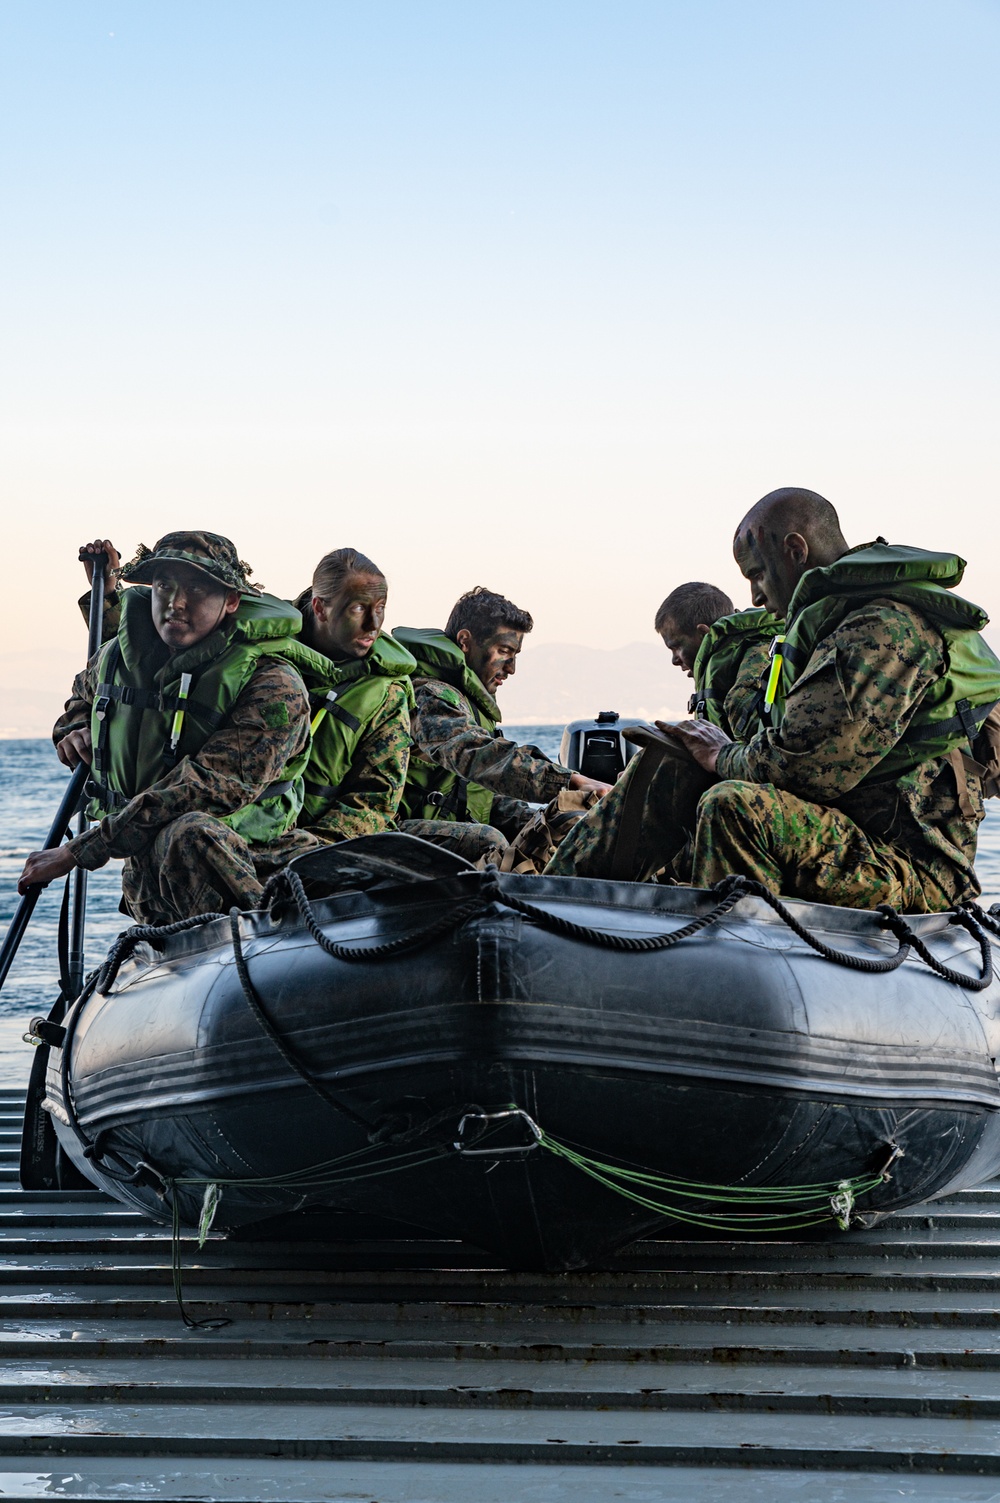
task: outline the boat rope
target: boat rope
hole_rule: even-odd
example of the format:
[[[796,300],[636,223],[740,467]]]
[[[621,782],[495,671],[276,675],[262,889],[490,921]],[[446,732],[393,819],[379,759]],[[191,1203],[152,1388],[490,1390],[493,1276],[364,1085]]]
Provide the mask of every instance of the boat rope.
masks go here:
[[[98,994],[104,996],[108,994],[124,961],[130,957],[139,943],[144,942],[161,951],[170,937],[224,918],[225,914],[218,912],[206,912],[162,926],[144,925],[134,925],[125,930],[118,936],[97,976],[96,990]]]
[[[979,943],[982,963],[980,977],[971,977],[944,964],[937,959],[919,937],[889,905],[880,905],[880,911],[885,911],[887,926],[898,935],[906,934],[908,942],[926,965],[945,980],[973,991],[986,990],[993,983],[992,949],[988,935],[976,917],[966,909],[959,909],[950,915],[949,922],[966,929]]]
[[[197,1218],[197,1246],[203,1249],[226,1189],[283,1189],[300,1195],[425,1166],[452,1155],[487,1158],[491,1161],[540,1149],[601,1184],[606,1189],[666,1219],[714,1233],[774,1235],[835,1225],[842,1231],[850,1230],[857,1200],[890,1180],[889,1167],[901,1152],[891,1144],[881,1170],[834,1180],[794,1185],[728,1185],[690,1180],[603,1160],[585,1149],[549,1135],[524,1109],[511,1105],[491,1112],[475,1106],[448,1109],[427,1120],[420,1129],[425,1134],[447,1122],[452,1128],[443,1138],[403,1152],[389,1151],[377,1144],[301,1169],[269,1176],[160,1176],[160,1193],[171,1204],[171,1264],[174,1295],[184,1324],[192,1329],[217,1329],[230,1321],[213,1315],[197,1321],[189,1314],[184,1301],[181,1193],[186,1190],[203,1191]],[[519,1119],[529,1130],[526,1144],[490,1146],[487,1136],[497,1122]],[[466,1144],[465,1125],[476,1120],[483,1126]]]
[[[679,1222],[714,1232],[767,1233],[798,1231],[829,1224],[831,1220],[843,1231],[849,1230],[856,1198],[874,1190],[888,1177],[884,1171],[830,1182],[789,1186],[730,1186],[697,1182],[609,1164],[540,1130],[540,1146],[617,1194],[649,1210]],[[725,1207],[719,1210],[696,1209],[689,1202]]]
[[[316,944],[332,958],[349,962],[385,959],[401,954],[429,943],[456,928],[496,898],[492,885],[486,882],[475,894],[455,908],[447,912],[423,929],[374,946],[349,946],[330,939],[324,932],[315,918],[301,878],[296,871],[286,869],[276,875],[282,878],[292,896],[301,919]],[[275,880],[275,889],[282,884]]]
[[[276,1028],[266,1012],[250,975],[243,949],[240,931],[240,910],[234,907],[230,913],[230,930],[236,968],[244,998],[252,1015],[260,1028],[287,1064],[317,1096],[370,1134],[376,1130],[374,1125],[342,1100],[330,1092],[306,1067],[294,1049]]]
[[[719,900],[713,909],[676,930],[662,934],[642,936],[621,935],[574,922],[504,891],[494,872],[487,875],[476,894],[423,929],[376,946],[346,946],[330,939],[318,924],[298,873],[287,869],[277,876],[283,879],[304,924],[314,941],[331,957],[350,962],[381,959],[410,951],[450,932],[488,903],[496,902],[515,911],[547,931],[622,953],[653,953],[669,949],[723,919],[743,897],[757,897],[766,902],[798,938],[829,962],[867,974],[885,974],[899,968],[912,948],[926,965],[948,982],[974,990],[983,990],[993,982],[992,953],[988,936],[977,915],[963,908],[950,916],[950,921],[965,928],[979,943],[982,963],[980,976],[969,976],[940,963],[903,917],[889,903],[877,906],[881,924],[897,938],[897,951],[891,956],[878,959],[836,949],[810,933],[780,898],[760,883],[739,875],[729,875],[709,889]],[[275,890],[283,884],[276,879]]]
[[[940,962],[893,906],[884,902],[876,908],[882,926],[895,936],[899,945],[894,955],[878,959],[836,949],[813,935],[766,885],[739,875],[728,875],[708,890],[719,900],[709,912],[668,933],[640,936],[623,935],[575,922],[505,891],[494,872],[485,873],[474,894],[420,929],[376,945],[346,945],[327,936],[318,922],[299,873],[286,867],[267,883],[273,903],[285,888],[312,940],[330,957],[347,963],[377,961],[403,955],[439,939],[494,902],[511,909],[547,931],[621,953],[653,953],[668,950],[721,920],[746,896],[763,900],[800,940],[829,962],[867,974],[884,974],[900,967],[912,949],[927,966],[945,980],[971,990],[985,990],[993,981],[992,954],[988,929],[1000,937],[1000,921],[971,903],[949,915],[950,922],[966,929],[979,943],[982,964],[979,977],[970,976]],[[96,992],[107,996],[122,965],[141,941],[161,950],[169,937],[226,917],[219,913],[205,913],[164,926],[138,925],[125,930],[114,943],[98,976]],[[235,951],[239,935],[230,917]]]

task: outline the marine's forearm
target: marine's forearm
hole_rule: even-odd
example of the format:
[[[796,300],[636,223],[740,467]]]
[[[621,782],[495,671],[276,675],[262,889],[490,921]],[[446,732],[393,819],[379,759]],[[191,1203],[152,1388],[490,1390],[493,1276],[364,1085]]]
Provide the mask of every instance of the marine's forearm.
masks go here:
[[[571,773],[554,763],[535,748],[523,746],[501,737],[494,737],[469,716],[439,701],[430,704],[419,695],[413,722],[413,735],[416,748],[422,758],[506,797],[546,803],[568,785]]]

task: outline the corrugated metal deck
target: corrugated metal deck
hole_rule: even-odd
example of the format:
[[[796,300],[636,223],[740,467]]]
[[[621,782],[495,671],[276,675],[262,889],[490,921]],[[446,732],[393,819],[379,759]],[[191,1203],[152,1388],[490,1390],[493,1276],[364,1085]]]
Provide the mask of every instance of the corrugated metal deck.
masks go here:
[[[171,1286],[169,1237],[95,1192],[68,1197],[22,1192],[16,1183],[22,1095],[0,1090],[0,1499],[338,1500],[360,1503],[670,1503],[921,1499],[966,1503],[1000,1499],[1000,1187],[990,1186],[838,1241],[755,1245],[645,1241],[608,1272],[549,1277],[502,1272],[452,1243],[432,1241],[223,1242],[185,1247],[185,1294],[193,1317],[229,1316],[231,1324],[217,1331],[187,1331],[179,1320]]]

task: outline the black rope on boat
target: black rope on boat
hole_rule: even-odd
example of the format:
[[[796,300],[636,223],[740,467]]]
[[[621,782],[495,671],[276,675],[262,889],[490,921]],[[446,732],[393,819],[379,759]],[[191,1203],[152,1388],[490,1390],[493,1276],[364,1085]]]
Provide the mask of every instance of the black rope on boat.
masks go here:
[[[944,964],[937,959],[902,916],[889,903],[879,904],[876,910],[881,916],[883,924],[899,940],[899,947],[895,955],[885,960],[878,961],[836,950],[814,936],[797,920],[784,903],[762,884],[744,877],[729,876],[713,886],[712,891],[721,891],[729,885],[740,888],[743,895],[759,897],[769,905],[795,934],[825,959],[850,969],[876,974],[895,970],[902,964],[911,948],[929,968],[949,982],[975,991],[987,989],[993,982],[992,954],[989,938],[974,916],[962,910],[950,915],[950,922],[965,928],[979,941],[982,963],[981,976],[971,977]]]
[[[404,953],[431,942],[452,930],[490,903],[497,902],[525,916],[540,926],[567,937],[579,939],[611,950],[628,953],[654,952],[668,949],[706,928],[729,912],[744,894],[740,891],[725,894],[716,908],[680,929],[666,934],[640,937],[615,934],[575,923],[506,893],[494,877],[485,879],[473,896],[423,929],[377,946],[345,946],[330,939],[323,931],[312,912],[301,878],[293,870],[281,873],[295,901],[300,917],[314,941],[333,958],[350,962],[385,958]]]
[[[498,886],[498,899],[543,928],[570,938],[576,938],[603,948],[625,953],[647,953],[667,950],[715,923],[731,911],[744,894],[741,889],[722,894],[719,902],[712,910],[679,929],[668,933],[643,937],[620,935],[580,925],[500,891]]]
[[[305,1066],[291,1047],[276,1028],[266,1012],[250,975],[243,949],[239,926],[240,910],[235,907],[230,911],[230,929],[236,967],[245,1000],[258,1025],[281,1055],[291,1070],[318,1096],[327,1104],[364,1129],[369,1135],[376,1130],[375,1126],[325,1087]]]
[[[1000,938],[1000,904],[993,905],[988,912],[984,912],[980,905],[972,902],[963,905],[962,911],[971,915],[981,927],[991,932],[996,936]]]
[[[910,931],[910,942],[915,951],[928,966],[944,979],[974,991],[986,990],[993,982],[992,949],[988,935],[975,915],[961,908],[950,916],[950,922],[967,930],[979,942],[982,964],[981,975],[977,978],[971,978],[937,960],[915,933]]]
[[[506,902],[496,883],[484,883],[474,896],[439,918],[422,930],[374,946],[350,946],[341,944],[326,936],[314,916],[302,881],[297,872],[286,870],[279,874],[291,893],[302,921],[316,944],[333,958],[350,962],[382,959],[405,953],[431,942],[454,929],[489,903],[498,900]]]
[[[810,933],[783,902],[763,884],[740,875],[729,875],[709,889],[720,900],[710,912],[669,933],[647,936],[620,935],[579,924],[504,892],[495,875],[485,879],[475,895],[424,929],[377,946],[344,946],[324,934],[312,911],[302,880],[296,872],[287,870],[277,875],[292,895],[302,921],[315,942],[331,957],[346,961],[376,960],[411,951],[449,932],[490,902],[500,903],[548,931],[620,953],[652,953],[666,951],[724,918],[743,897],[755,896],[767,903],[797,937],[828,962],[865,974],[887,974],[901,967],[912,949],[929,968],[949,982],[974,991],[985,990],[993,981],[992,952],[986,925],[1000,935],[1000,921],[966,908],[952,915],[950,921],[965,928],[979,942],[982,964],[981,975],[971,977],[940,962],[891,904],[877,905],[882,925],[896,937],[899,946],[893,955],[880,960],[836,949]]]
[[[96,989],[99,995],[107,995],[116,978],[121,966],[141,942],[147,942],[155,949],[163,949],[167,939],[183,932],[226,917],[222,912],[206,912],[162,926],[144,925],[135,925],[123,931],[115,941],[98,975]]]

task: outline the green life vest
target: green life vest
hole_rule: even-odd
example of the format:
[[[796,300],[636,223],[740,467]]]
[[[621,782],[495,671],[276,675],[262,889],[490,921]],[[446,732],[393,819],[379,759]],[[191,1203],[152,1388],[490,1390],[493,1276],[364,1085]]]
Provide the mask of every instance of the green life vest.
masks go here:
[[[91,721],[94,756],[90,816],[97,819],[121,809],[133,796],[161,780],[184,756],[196,756],[207,739],[220,727],[263,656],[276,656],[296,666],[315,656],[293,638],[301,623],[300,613],[288,603],[266,595],[243,597],[231,623],[188,649],[170,655],[152,623],[150,589],[134,585],[123,593],[118,634],[101,649],[98,661],[98,684]],[[303,775],[309,756],[308,747],[284,768],[281,776],[253,802],[223,818],[250,843],[263,844],[275,839],[296,822],[304,796]]]
[[[982,609],[952,592],[964,574],[965,561],[956,556],[878,542],[850,552],[831,565],[808,570],[798,584],[789,607],[786,635],[780,650],[781,665],[775,723],[779,723],[787,694],[804,670],[813,652],[850,614],[871,599],[888,599],[915,609],[942,637],[944,644],[942,671],[919,702],[900,741],[879,763],[872,781],[898,777],[923,763],[972,746],[991,709],[1000,701],[1000,661],[980,634],[990,619]]]
[[[390,635],[382,632],[365,658],[340,663],[315,652],[312,656],[319,661],[305,665],[302,670],[314,712],[312,722],[312,748],[306,775],[304,811],[300,823],[306,826],[318,824],[336,800],[337,791],[351,767],[357,747],[377,713],[382,709],[394,683],[404,684],[409,708],[414,704],[411,676],[417,664],[410,652]]]
[[[457,645],[440,630],[395,628],[392,636],[407,647],[416,660],[414,679],[437,679],[447,684],[446,697],[459,709],[461,705],[460,695],[471,704],[477,723],[495,737],[501,717],[500,709],[479,678],[468,668],[465,656]],[[403,818],[462,820],[488,824],[494,796],[492,791],[419,757],[411,757],[400,813]]]
[[[759,717],[763,714],[764,686],[760,685],[759,700],[751,703],[744,721],[738,727],[729,723],[725,710],[725,701],[737,683],[747,651],[758,644],[771,643],[783,629],[781,620],[764,610],[751,609],[723,616],[712,625],[702,641],[693,666],[695,689],[688,706],[689,712],[709,721],[740,740],[747,739],[760,728]]]

